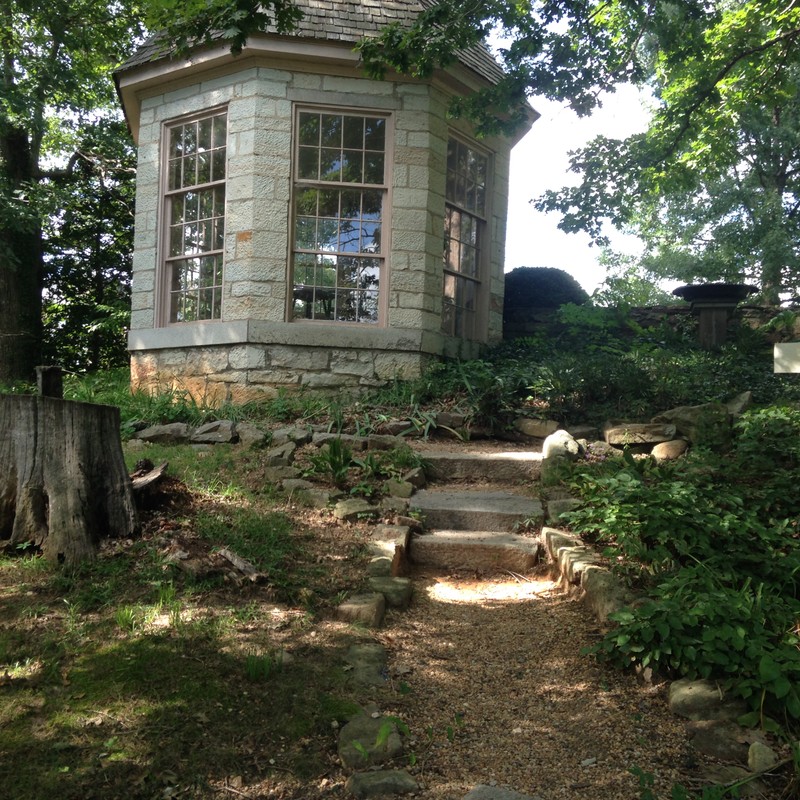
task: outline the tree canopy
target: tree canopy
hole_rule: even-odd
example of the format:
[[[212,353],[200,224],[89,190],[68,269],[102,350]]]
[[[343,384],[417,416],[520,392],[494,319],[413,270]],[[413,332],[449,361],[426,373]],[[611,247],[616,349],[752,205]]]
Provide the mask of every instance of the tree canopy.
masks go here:
[[[0,382],[31,379],[34,366],[42,359],[42,296],[45,278],[45,254],[51,251],[53,236],[44,237],[45,226],[53,229],[51,218],[62,213],[65,197],[62,190],[101,165],[89,134],[104,118],[118,116],[111,72],[132,47],[140,31],[133,6],[89,0],[9,0],[2,4],[0,35],[0,257]]]
[[[380,75],[388,67],[421,75],[498,26],[510,42],[500,53],[508,74],[504,84],[465,100],[454,112],[471,114],[487,132],[514,123],[509,101],[540,95],[567,102],[579,115],[590,113],[603,93],[624,80],[651,87],[654,99],[653,120],[647,132],[621,141],[600,137],[572,156],[571,168],[581,176],[579,185],[549,192],[537,202],[538,209],[560,212],[565,231],[586,231],[602,243],[604,222],[640,233],[648,248],[646,267],[652,273],[689,280],[697,278],[759,281],[764,301],[776,303],[781,292],[794,289],[800,279],[797,219],[800,202],[795,186],[798,172],[797,80],[800,63],[800,6],[767,0],[647,3],[627,0],[604,2],[475,2],[464,8],[458,0],[439,0],[410,31],[390,27],[379,41],[365,43],[361,50],[371,74]]]

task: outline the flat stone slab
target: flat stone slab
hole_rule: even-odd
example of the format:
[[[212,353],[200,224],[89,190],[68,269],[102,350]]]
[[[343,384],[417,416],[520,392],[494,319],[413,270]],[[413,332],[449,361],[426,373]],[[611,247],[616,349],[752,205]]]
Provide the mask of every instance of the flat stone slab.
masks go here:
[[[528,571],[536,565],[539,555],[539,543],[533,539],[514,534],[485,531],[445,531],[428,534],[415,535],[410,542],[411,561],[415,564],[445,569],[496,570],[507,570],[520,573]]]
[[[529,482],[538,479],[542,457],[540,452],[530,451],[519,451],[488,453],[464,453],[433,451],[419,451],[419,455],[427,462],[426,472],[431,479],[442,481],[486,480],[515,483]]]
[[[423,513],[425,520],[425,527],[430,530],[441,529],[451,530],[496,531],[511,531],[518,522],[530,520],[539,525],[544,519],[543,507],[539,500],[505,492],[460,491],[456,492],[422,490],[415,495],[412,505]]]

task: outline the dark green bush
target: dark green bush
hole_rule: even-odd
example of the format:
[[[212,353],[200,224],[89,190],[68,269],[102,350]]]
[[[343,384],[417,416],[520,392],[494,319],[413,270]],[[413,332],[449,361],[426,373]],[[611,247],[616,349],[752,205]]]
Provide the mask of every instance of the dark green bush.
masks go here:
[[[560,269],[544,267],[517,267],[505,275],[505,310],[539,308],[556,308],[567,303],[582,304],[588,301],[589,297],[574,277]]]

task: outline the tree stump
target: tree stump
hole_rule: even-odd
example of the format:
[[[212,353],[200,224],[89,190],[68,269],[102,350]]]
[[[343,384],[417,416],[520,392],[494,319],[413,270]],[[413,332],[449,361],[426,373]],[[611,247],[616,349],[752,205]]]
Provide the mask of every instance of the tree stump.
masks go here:
[[[70,565],[95,557],[99,541],[106,537],[127,537],[139,530],[131,483],[125,467],[119,435],[119,409],[115,407],[69,401],[50,397],[24,396],[0,396],[0,548],[28,544],[38,547],[47,559]]]

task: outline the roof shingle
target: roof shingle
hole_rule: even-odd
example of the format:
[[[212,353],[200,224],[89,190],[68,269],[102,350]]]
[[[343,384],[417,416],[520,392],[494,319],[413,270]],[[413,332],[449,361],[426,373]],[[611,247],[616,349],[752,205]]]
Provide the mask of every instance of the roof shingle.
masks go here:
[[[338,41],[355,44],[363,38],[377,36],[382,28],[390,23],[395,22],[410,26],[418,14],[429,4],[429,0],[329,0],[295,0],[304,15],[298,24],[296,30],[286,35],[304,39]],[[458,60],[491,83],[497,83],[504,73],[487,48],[480,46],[475,46],[458,54]],[[152,37],[130,58],[117,69],[118,73],[167,57],[163,47],[156,37]],[[272,27],[266,33],[277,33]]]

